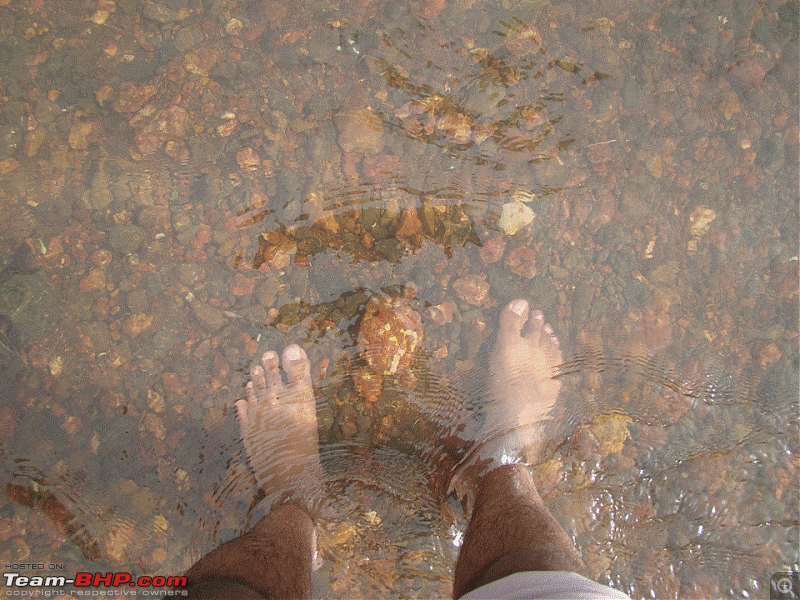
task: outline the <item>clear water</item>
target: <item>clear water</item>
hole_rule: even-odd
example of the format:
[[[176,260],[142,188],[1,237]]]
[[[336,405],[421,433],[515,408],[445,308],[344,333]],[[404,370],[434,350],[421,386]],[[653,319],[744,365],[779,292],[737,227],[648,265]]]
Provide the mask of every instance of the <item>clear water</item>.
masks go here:
[[[556,3],[352,4],[175,2],[69,6],[58,1],[0,6],[0,173],[1,445],[7,491],[0,508],[0,559],[64,565],[66,572],[120,570],[143,574],[179,574],[206,552],[250,527],[264,511],[240,443],[232,409],[260,352],[300,342],[315,365],[322,456],[330,486],[319,510],[324,563],[315,586],[319,597],[446,597],[465,519],[459,503],[444,493],[450,467],[459,457],[450,436],[459,424],[480,423],[481,375],[503,304],[516,297],[528,298],[554,327],[564,350],[560,407],[533,468],[543,496],[578,544],[593,577],[641,598],[767,597],[770,574],[798,567],[798,199],[797,4],[778,2],[662,3]],[[386,377],[371,403],[356,384],[366,364],[356,342],[369,296],[402,296],[422,316],[423,341],[404,376]]]

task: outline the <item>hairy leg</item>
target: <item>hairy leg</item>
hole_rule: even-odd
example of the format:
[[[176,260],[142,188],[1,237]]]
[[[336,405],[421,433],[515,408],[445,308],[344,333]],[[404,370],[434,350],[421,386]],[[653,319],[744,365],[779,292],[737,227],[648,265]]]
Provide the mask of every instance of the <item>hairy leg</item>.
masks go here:
[[[569,536],[545,506],[526,467],[518,464],[501,466],[485,474],[479,482],[475,505],[455,569],[453,596],[457,598],[477,587],[519,571],[545,571],[550,570],[583,572],[585,567]]]
[[[489,367],[489,401],[487,409],[487,425],[481,433],[483,440],[474,462],[461,476],[462,487],[474,490],[474,508],[456,566],[453,594],[456,598],[477,587],[518,571],[550,570],[583,571],[583,563],[567,534],[545,506],[526,467],[518,463],[523,446],[537,443],[544,423],[558,396],[561,384],[553,378],[561,359],[559,343],[540,311],[531,311],[526,300],[514,300],[505,307],[501,314],[497,340]]]
[[[277,353],[270,351],[263,355],[260,365],[253,367],[245,399],[236,403],[241,433],[250,465],[262,490],[273,503],[272,511],[245,534],[222,545],[198,561],[186,574],[191,599],[242,599],[268,597],[276,600],[309,598],[316,549],[316,533],[310,513],[321,488],[322,476],[318,445],[316,412],[308,358],[300,346],[292,345],[285,349],[280,359]]]

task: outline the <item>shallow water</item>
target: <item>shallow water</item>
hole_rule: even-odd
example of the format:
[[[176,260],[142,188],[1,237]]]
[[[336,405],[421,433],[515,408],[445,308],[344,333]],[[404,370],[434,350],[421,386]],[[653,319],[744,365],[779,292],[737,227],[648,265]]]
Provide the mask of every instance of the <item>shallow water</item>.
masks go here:
[[[124,570],[140,574],[180,574],[207,551],[252,526],[264,510],[238,436],[232,404],[243,395],[247,371],[263,351],[301,343],[314,364],[321,449],[328,487],[319,507],[324,564],[315,583],[319,597],[446,597],[465,521],[461,505],[445,489],[467,448],[453,440],[459,426],[480,431],[484,372],[501,306],[519,296],[541,309],[562,343],[561,398],[532,466],[543,497],[574,538],[593,576],[638,598],[767,597],[771,573],[798,568],[798,201],[797,2],[642,4],[549,2],[349,5],[195,2],[145,4],[130,2],[74,7],[50,1],[0,6],[0,259],[0,437],[7,493],[0,509],[0,556],[5,562],[62,563],[66,572]],[[381,349],[409,368],[376,384],[358,342],[372,296],[399,298],[421,316],[422,344],[404,355],[398,342]]]

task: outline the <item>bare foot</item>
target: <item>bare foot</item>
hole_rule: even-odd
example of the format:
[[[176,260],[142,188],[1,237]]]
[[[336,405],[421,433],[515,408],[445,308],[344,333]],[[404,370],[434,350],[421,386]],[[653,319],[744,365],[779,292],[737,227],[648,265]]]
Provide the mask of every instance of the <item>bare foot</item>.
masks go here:
[[[293,344],[284,349],[281,361],[285,382],[280,367],[277,352],[269,351],[262,356],[261,365],[251,368],[251,379],[246,388],[247,398],[236,403],[242,437],[251,467],[262,490],[275,501],[296,500],[308,510],[319,494],[322,477],[319,455],[316,410],[308,358],[302,348]]]
[[[527,301],[518,299],[509,303],[502,311],[497,341],[490,361],[489,374],[489,400],[487,425],[497,431],[529,429],[542,421],[554,406],[561,386],[560,382],[553,378],[562,359],[559,343],[551,327],[545,323],[542,311],[530,310]]]
[[[555,403],[560,389],[560,382],[553,378],[562,359],[559,343],[550,326],[545,323],[541,311],[530,310],[527,300],[517,299],[509,303],[502,311],[497,339],[490,361],[488,372],[488,392],[485,424],[478,434],[478,447],[468,458],[462,471],[450,486],[462,494],[470,491],[479,475],[486,470],[504,464],[519,462],[525,448],[538,450],[542,426]]]

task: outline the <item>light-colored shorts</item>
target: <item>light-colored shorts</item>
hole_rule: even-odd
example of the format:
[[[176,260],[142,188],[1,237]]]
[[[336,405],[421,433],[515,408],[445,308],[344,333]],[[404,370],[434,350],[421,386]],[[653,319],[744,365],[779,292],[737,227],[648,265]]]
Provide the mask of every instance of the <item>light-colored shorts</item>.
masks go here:
[[[573,572],[563,571],[532,571],[515,573],[480,587],[462,596],[461,600],[609,600],[630,600],[629,596],[619,591],[588,579]]]

